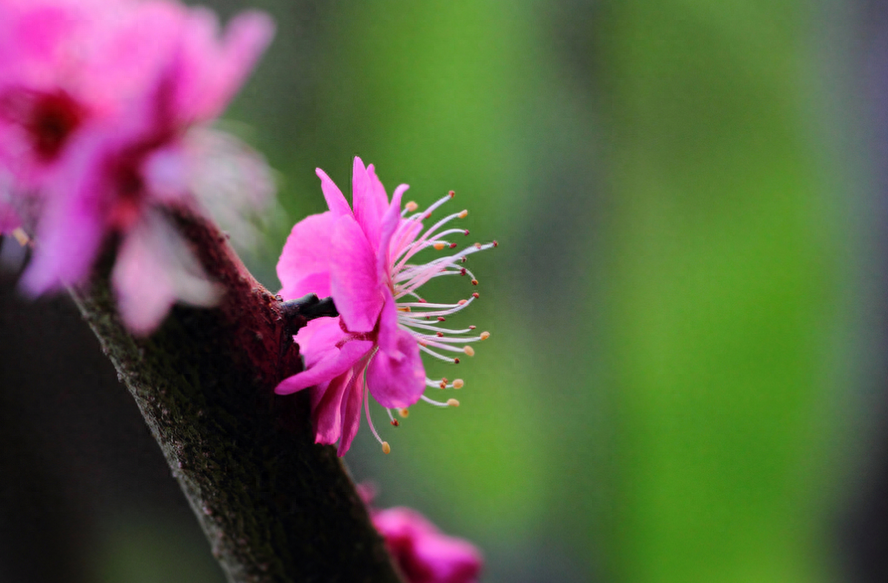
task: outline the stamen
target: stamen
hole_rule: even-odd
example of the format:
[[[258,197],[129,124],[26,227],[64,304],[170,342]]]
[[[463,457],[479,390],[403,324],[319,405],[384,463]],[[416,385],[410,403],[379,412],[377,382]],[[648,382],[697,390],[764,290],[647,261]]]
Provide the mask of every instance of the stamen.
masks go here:
[[[446,403],[448,406],[453,407],[458,407],[460,404],[458,400],[456,399],[450,398]]]
[[[477,279],[473,279],[472,278],[471,283],[474,286],[476,286],[480,283],[479,282]]]
[[[11,234],[22,247],[27,246],[30,242],[30,238],[22,228],[18,227],[13,230]]]
[[[442,242],[438,242],[433,245],[433,246],[435,250],[442,250],[445,248],[445,244]]]
[[[458,218],[462,219],[466,218],[468,214],[468,210],[464,209],[464,210],[457,214]]]
[[[387,454],[390,452],[390,448],[389,444],[381,439],[374,426],[370,415],[369,404],[370,399],[369,390],[367,387],[366,382],[364,382],[364,403],[366,417],[371,430],[374,436],[382,446],[383,452]]]
[[[418,209],[418,205],[415,201],[410,201],[405,204],[405,209],[410,212],[414,212]]]
[[[490,333],[486,331],[485,331],[480,334],[480,340],[482,340],[482,341],[487,339],[490,337]]]
[[[474,356],[475,352],[473,348],[467,345],[463,347],[463,352],[467,355],[471,357]]]
[[[407,418],[409,415],[409,409],[407,408],[402,408],[398,410],[399,415],[403,418]]]
[[[391,448],[388,442],[384,441],[382,443],[382,449],[383,453],[387,455],[391,452]]]
[[[440,407],[445,407],[450,406],[449,401],[447,402],[440,402],[429,398],[422,394],[421,398],[426,402],[435,406]]]
[[[459,389],[463,388],[465,382],[461,379],[455,379],[452,384],[453,388],[455,389]]]

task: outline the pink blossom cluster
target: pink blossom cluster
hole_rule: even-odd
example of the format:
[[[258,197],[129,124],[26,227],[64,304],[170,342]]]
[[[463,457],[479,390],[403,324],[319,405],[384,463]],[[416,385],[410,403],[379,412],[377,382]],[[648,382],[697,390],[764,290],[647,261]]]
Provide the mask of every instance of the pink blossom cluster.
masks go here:
[[[358,488],[360,496],[368,506],[373,524],[382,536],[394,561],[407,583],[475,583],[483,566],[483,558],[477,548],[466,540],[444,534],[422,514],[408,507],[397,507],[381,510],[375,509],[372,505],[375,490],[369,484],[360,484]]]
[[[201,149],[196,147],[198,132],[222,112],[272,37],[274,25],[265,14],[249,11],[234,18],[222,33],[215,15],[206,9],[186,7],[171,0],[0,0],[0,233],[18,229],[33,238],[33,257],[20,283],[33,296],[84,281],[104,243],[116,236],[119,245],[112,280],[122,318],[133,332],[146,333],[155,328],[175,301],[212,306],[219,293],[170,221],[167,210],[175,207],[198,208],[200,191],[195,179],[203,173]]]

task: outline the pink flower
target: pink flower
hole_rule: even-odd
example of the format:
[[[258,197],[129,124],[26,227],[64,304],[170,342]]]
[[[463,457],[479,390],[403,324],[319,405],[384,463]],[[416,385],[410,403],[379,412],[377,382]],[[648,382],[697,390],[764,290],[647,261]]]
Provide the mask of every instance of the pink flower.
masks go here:
[[[197,207],[192,175],[195,162],[189,139],[190,131],[218,116],[245,78],[272,35],[273,26],[267,16],[251,11],[234,18],[220,39],[218,22],[211,12],[164,0],[0,0],[0,125],[0,163],[14,176],[13,202],[37,198],[36,229],[34,257],[21,283],[34,296],[85,279],[102,244],[111,233],[120,236],[120,248],[112,279],[123,321],[136,333],[150,333],[176,300],[207,307],[218,300],[218,292],[166,216],[165,207]]]
[[[466,540],[443,534],[419,512],[406,507],[396,507],[384,510],[374,510],[371,506],[370,511],[373,524],[383,537],[397,566],[408,583],[472,583],[476,581],[483,565],[483,559],[477,548]],[[373,496],[363,484],[358,490],[368,507]]]
[[[401,199],[408,186],[397,186],[390,201],[372,166],[365,168],[360,158],[355,158],[353,172],[353,210],[337,187],[321,169],[316,170],[330,211],[308,217],[296,225],[287,240],[277,267],[285,300],[311,293],[331,296],[341,316],[312,321],[295,336],[305,360],[306,370],[280,382],[275,392],[286,395],[312,386],[313,413],[317,443],[331,444],[339,440],[338,455],[346,453],[359,427],[362,403],[372,432],[388,454],[389,444],[381,440],[369,416],[368,393],[388,410],[393,425],[398,425],[390,410],[407,408],[421,399],[439,406],[458,406],[455,398],[441,403],[424,396],[425,387],[462,388],[463,380],[427,379],[420,355],[421,351],[451,364],[460,362],[446,353],[475,354],[469,343],[488,338],[487,331],[475,336],[474,327],[450,330],[442,325],[447,317],[466,308],[479,294],[452,303],[429,303],[417,293],[420,287],[436,276],[467,275],[477,284],[473,275],[462,265],[470,254],[496,246],[495,242],[486,245],[476,244],[458,252],[438,257],[426,263],[414,263],[417,253],[426,249],[449,250],[457,246],[446,238],[469,233],[465,229],[443,228],[454,219],[466,217],[467,211],[451,214],[424,231],[422,222],[453,196],[452,192],[421,213],[406,214],[417,210],[416,203],[408,203],[402,212]]]

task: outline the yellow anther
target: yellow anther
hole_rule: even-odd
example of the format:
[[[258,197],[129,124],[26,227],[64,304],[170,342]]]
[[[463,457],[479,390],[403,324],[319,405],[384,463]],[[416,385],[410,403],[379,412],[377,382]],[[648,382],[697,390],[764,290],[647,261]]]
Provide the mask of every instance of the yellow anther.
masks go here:
[[[464,381],[461,379],[455,379],[453,382],[453,388],[456,389],[461,389],[464,385]]]
[[[382,450],[384,454],[388,454],[391,452],[391,448],[389,444],[389,443],[384,441],[383,443],[382,441]]]
[[[447,401],[447,405],[451,407],[458,407],[459,405],[459,401],[451,398]]]
[[[399,311],[404,312],[411,312],[411,308],[408,306],[400,306],[396,309]]]
[[[445,244],[442,242],[438,242],[433,245],[433,246],[435,250],[442,250],[445,248]]]
[[[11,234],[22,247],[26,246],[31,240],[23,229],[19,227],[14,229]]]
[[[398,410],[399,415],[403,418],[407,418],[409,415],[409,410],[406,408],[402,408]]]
[[[415,201],[410,201],[405,204],[406,211],[407,209],[409,212],[413,212],[418,209],[418,205]]]
[[[458,218],[460,218],[462,219],[467,217],[468,213],[468,211],[467,210],[463,210],[458,214]]]
[[[467,300],[465,299],[461,299],[458,301],[458,305],[465,305],[467,302]]]
[[[490,337],[490,333],[487,331],[485,331],[480,334],[480,340],[485,340],[489,338]]]
[[[463,351],[466,355],[471,356],[469,357],[474,356],[475,352],[473,348],[467,345],[463,347]]]

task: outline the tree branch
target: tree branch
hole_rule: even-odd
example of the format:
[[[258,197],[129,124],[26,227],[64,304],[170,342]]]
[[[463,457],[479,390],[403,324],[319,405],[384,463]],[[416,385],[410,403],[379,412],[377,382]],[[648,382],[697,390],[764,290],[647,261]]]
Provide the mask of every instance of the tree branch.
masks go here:
[[[328,315],[332,306],[313,301],[302,311],[279,300],[253,279],[216,227],[205,219],[181,212],[175,219],[207,271],[226,291],[219,307],[209,310],[177,306],[158,331],[144,340],[129,335],[118,319],[108,277],[114,253],[106,253],[89,285],[70,292],[134,398],[209,539],[214,554],[232,582],[288,582],[292,581],[401,582],[386,550],[333,447],[314,444],[308,396],[304,391],[284,398],[272,392],[280,380],[302,369],[297,347],[291,343],[292,327],[304,325],[307,314]]]

